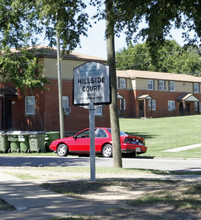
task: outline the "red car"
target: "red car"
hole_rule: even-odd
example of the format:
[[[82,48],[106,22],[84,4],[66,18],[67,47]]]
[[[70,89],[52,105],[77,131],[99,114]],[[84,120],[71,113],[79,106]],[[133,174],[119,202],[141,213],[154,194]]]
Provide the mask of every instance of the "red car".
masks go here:
[[[49,147],[52,151],[57,152],[58,156],[63,157],[68,155],[69,154],[89,154],[90,150],[90,137],[89,139],[90,129],[88,128],[81,131],[72,137],[69,137],[61,139],[56,140],[51,143]],[[112,144],[111,129],[109,128],[95,128],[95,150],[96,154],[102,154],[103,157],[112,157]],[[136,136],[131,136],[121,131],[120,133],[120,137],[121,147],[122,153],[127,153],[132,154],[135,158],[136,154],[146,153],[145,152],[147,151],[147,147],[145,147],[145,142],[144,138]]]

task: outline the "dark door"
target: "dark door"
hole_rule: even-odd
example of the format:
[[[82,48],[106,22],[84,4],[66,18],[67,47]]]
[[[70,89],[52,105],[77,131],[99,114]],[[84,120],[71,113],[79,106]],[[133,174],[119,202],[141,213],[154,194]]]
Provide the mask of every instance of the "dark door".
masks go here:
[[[5,97],[4,96],[3,101],[2,105],[3,103],[2,109],[3,113],[2,111],[2,126],[3,130],[7,130],[12,128],[12,102],[11,100],[7,100],[7,98]]]
[[[144,101],[139,101],[139,117],[144,117]]]
[[[179,110],[181,117],[183,114],[183,103],[179,103]]]
[[[190,102],[186,103],[186,114],[189,115],[190,115],[190,103],[188,103]]]

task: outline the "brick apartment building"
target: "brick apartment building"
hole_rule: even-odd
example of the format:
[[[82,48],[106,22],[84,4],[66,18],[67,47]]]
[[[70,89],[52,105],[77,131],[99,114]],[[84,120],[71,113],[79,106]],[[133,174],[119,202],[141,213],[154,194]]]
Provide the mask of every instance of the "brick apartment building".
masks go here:
[[[183,74],[174,74],[155,72],[129,70],[123,71],[117,71],[117,80],[119,109],[119,117],[139,118],[144,117],[160,117],[199,114],[201,110],[201,92],[200,88],[201,82],[201,78]],[[37,56],[39,64],[43,66],[42,74],[47,77],[50,84],[45,85],[49,90],[30,90],[25,94],[21,90],[16,90],[14,86],[10,83],[0,82],[0,130],[29,130],[52,131],[59,130],[58,86],[56,62],[56,50],[43,47],[38,47],[39,52]],[[78,131],[89,126],[89,114],[88,110],[80,107],[74,106],[72,102],[73,78],[73,69],[87,62],[93,61],[105,64],[107,60],[78,54],[72,52],[69,56],[64,56],[62,63],[62,85],[64,120],[64,128],[66,132],[71,131]],[[109,108],[107,104],[96,110],[96,126],[110,126],[109,113]]]
[[[0,82],[0,130],[25,130],[48,131],[54,131],[59,130],[59,117],[58,94],[58,87],[56,59],[56,50],[43,47],[38,47],[38,52],[37,56],[39,65],[40,63],[43,67],[42,74],[47,77],[50,84],[46,84],[47,90],[40,91],[39,89],[34,90],[30,90],[25,94],[21,91],[15,89],[11,83]],[[89,127],[89,113],[87,109],[81,107],[73,106],[72,100],[73,80],[73,69],[87,62],[94,62],[105,63],[107,60],[74,53],[70,53],[70,55],[64,57],[62,64],[62,94],[64,117],[64,126],[65,131],[78,131],[87,127]],[[103,106],[95,111],[96,118],[96,126],[110,126],[109,113],[109,106]]]
[[[143,71],[129,70],[118,70],[117,73],[118,80],[117,81],[118,92],[119,106],[119,113],[120,117],[134,117],[138,118],[145,117],[161,117],[176,116],[189,115],[200,114],[201,110],[201,92],[200,88],[201,82],[201,77],[197,77],[189,75],[183,74],[176,74],[156,72]]]

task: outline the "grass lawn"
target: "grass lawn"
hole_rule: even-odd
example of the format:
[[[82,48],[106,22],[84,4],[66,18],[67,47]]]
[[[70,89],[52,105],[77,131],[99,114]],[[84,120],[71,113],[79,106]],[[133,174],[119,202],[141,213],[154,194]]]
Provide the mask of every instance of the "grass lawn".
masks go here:
[[[191,158],[201,158],[201,148],[197,148],[185,151],[178,152],[174,153],[168,152],[162,152],[162,151],[173,148],[190,145],[194,144],[201,143],[201,115],[194,116],[174,117],[159,118],[149,119],[134,119],[128,118],[130,119],[122,118],[120,120],[120,129],[130,134],[133,134],[141,136],[145,138],[148,149],[147,153],[143,156],[164,157],[168,157]]]

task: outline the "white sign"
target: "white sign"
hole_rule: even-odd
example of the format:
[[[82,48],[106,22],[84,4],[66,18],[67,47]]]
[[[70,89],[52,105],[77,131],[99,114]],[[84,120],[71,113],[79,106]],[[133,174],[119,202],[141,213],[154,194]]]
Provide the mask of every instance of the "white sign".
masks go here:
[[[74,79],[73,104],[76,105],[89,105],[92,101],[94,105],[106,104],[110,104],[111,102],[111,87],[109,73],[109,67],[100,63],[94,62],[88,62],[78,67],[74,68]]]

